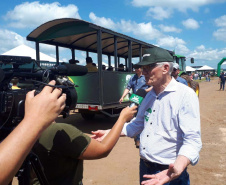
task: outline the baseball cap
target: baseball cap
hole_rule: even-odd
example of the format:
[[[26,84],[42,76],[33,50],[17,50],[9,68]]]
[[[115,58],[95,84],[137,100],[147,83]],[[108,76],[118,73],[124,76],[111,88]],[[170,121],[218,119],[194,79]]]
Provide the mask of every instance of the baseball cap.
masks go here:
[[[179,69],[179,65],[177,63],[173,63],[173,68],[178,69]]]
[[[155,47],[147,49],[144,52],[143,56],[142,61],[136,64],[136,65],[140,66],[147,65],[159,62],[173,62],[173,56],[166,50],[161,48]]]
[[[136,64],[132,67],[135,69],[140,69],[138,68],[142,67]]]

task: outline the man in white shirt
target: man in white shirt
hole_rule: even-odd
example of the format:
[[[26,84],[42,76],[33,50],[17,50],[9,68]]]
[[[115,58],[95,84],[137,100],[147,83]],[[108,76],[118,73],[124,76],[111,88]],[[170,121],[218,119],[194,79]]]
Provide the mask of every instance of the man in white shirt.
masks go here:
[[[152,48],[145,50],[142,61],[137,64],[143,67],[143,74],[148,85],[153,86],[153,88],[145,97],[139,109],[137,116],[129,123],[125,124],[121,134],[131,137],[141,133],[140,148],[140,180],[141,184],[150,185],[154,184],[177,185],[189,185],[190,183],[189,176],[186,170],[189,164],[195,165],[198,161],[199,157],[199,153],[202,146],[200,130],[200,114],[198,97],[192,89],[176,81],[176,80],[170,76],[173,69],[173,58],[169,53],[169,52],[160,48]],[[100,130],[92,133],[100,140],[109,132],[107,131]]]

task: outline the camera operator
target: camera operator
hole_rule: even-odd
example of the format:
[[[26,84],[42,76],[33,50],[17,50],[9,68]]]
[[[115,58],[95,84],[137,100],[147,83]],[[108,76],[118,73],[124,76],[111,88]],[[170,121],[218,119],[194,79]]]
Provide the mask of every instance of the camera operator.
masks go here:
[[[54,121],[65,107],[66,94],[62,94],[62,89],[54,88],[49,86],[45,86],[41,92],[36,96],[34,96],[34,91],[28,92],[26,96],[25,107],[25,114],[24,118],[20,123],[0,144],[0,184],[8,184],[19,169],[27,155],[30,151],[36,141],[40,136],[43,131]],[[55,85],[56,81],[52,81],[48,84]]]
[[[69,124],[59,123],[53,124],[46,129],[42,134],[38,141],[33,148],[33,152],[37,155],[43,167],[43,171],[50,185],[82,185],[83,173],[83,160],[92,160],[107,157],[110,152],[117,142],[121,133],[124,123],[132,119],[136,111],[137,106],[132,107],[127,107],[122,110],[118,119],[111,130],[101,143],[93,139],[92,139],[87,135],[83,133],[74,126]],[[33,184],[37,185],[39,182],[37,178],[33,178]]]

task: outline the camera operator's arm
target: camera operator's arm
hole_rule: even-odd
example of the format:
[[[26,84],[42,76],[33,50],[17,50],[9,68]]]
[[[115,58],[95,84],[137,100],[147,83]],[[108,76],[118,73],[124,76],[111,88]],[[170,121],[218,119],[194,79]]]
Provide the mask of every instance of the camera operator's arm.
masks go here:
[[[66,95],[62,94],[61,96],[62,90],[57,88],[53,89],[52,87],[47,86],[36,96],[34,96],[34,91],[28,92],[26,96],[25,107],[25,114],[24,118],[20,123],[0,144],[0,184],[8,184],[19,169],[27,155],[36,141],[44,130],[57,118],[60,112],[64,109],[65,105]],[[48,84],[55,85],[55,81],[52,81]]]
[[[97,159],[105,157],[109,154],[114,146],[117,142],[119,138],[123,127],[125,123],[131,120],[134,116],[134,115],[137,111],[137,106],[133,106],[135,107],[127,107],[123,109],[117,121],[113,127],[109,132],[102,142],[99,142],[94,139],[92,139],[86,150],[80,155],[79,159]]]

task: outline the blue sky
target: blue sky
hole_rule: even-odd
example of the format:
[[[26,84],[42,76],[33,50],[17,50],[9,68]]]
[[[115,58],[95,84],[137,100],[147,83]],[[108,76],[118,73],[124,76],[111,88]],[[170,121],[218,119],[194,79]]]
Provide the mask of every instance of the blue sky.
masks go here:
[[[40,25],[50,20],[67,17],[74,18],[78,18],[113,30],[117,32],[125,34],[135,38],[161,47],[170,50],[174,50],[178,54],[185,55],[187,58],[194,57],[196,62],[192,65],[188,61],[187,65],[198,66],[209,65],[210,67],[217,68],[217,63],[224,57],[226,57],[226,0],[204,0],[200,1],[188,0],[183,2],[180,0],[97,0],[75,0],[53,1],[49,0],[41,1],[25,1],[16,0],[12,1],[1,1],[0,12],[0,54],[1,54],[21,44],[25,44],[31,47],[35,47],[33,43],[26,41],[26,36],[34,29]],[[48,48],[43,48],[41,52],[54,56],[53,50]],[[78,57],[83,65],[85,55],[82,53]],[[68,60],[70,57],[66,55],[60,60]]]

